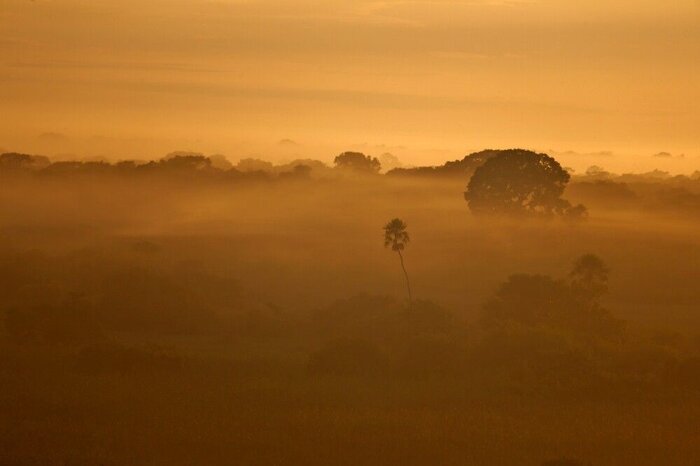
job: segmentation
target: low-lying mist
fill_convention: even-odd
[[[700,289],[695,285],[700,278],[700,179],[592,173],[568,178],[561,187],[568,206],[585,205],[582,215],[478,215],[470,210],[468,186],[475,170],[495,154],[482,155],[456,168],[379,173],[372,161],[347,157],[333,168],[307,162],[284,166],[215,167],[206,157],[183,155],[148,164],[55,164],[35,158],[6,157],[0,167],[0,371],[2,380],[0,462],[11,464],[369,464],[693,464],[700,456],[694,437],[700,385]],[[399,256],[384,244],[384,226],[394,217],[404,221],[411,240],[400,250],[414,296],[409,302]]]

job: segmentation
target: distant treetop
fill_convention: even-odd
[[[460,160],[449,161],[442,165],[438,166],[428,166],[408,168],[397,168],[390,170],[387,174],[393,176],[428,176],[451,177],[460,177],[466,179],[470,177],[476,169],[485,163],[486,161],[502,152],[501,150],[494,150],[489,149],[473,153],[466,156]]]
[[[50,160],[46,156],[24,154],[20,153],[4,153],[0,155],[0,169],[10,170],[37,169],[41,169],[46,167],[50,164]]]
[[[378,173],[381,168],[381,163],[376,157],[366,156],[365,154],[357,152],[345,152],[335,157],[334,162],[336,168],[353,170],[353,171],[365,173]]]
[[[586,213],[585,206],[579,205],[574,207],[567,201],[561,198],[570,176],[555,159],[545,154],[519,149],[499,151],[477,168],[470,180],[464,196],[472,212],[476,214],[539,215],[550,215],[555,214],[580,217]]]

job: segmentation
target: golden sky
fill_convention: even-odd
[[[700,169],[700,2],[696,0],[392,0],[382,1],[362,0],[0,0],[0,149],[86,157],[135,158],[157,157],[176,149],[223,153],[233,160],[254,155],[279,161],[308,156],[329,160],[342,150],[357,149],[376,155],[390,151],[409,164],[438,163],[483,148],[525,147],[560,154],[566,164],[578,168],[597,163],[616,170],[644,170],[656,167],[677,171]],[[669,152],[672,157],[652,157],[657,152]]]

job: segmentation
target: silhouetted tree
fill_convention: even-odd
[[[311,171],[320,173],[330,168],[324,163],[320,161],[312,159],[296,159],[291,162],[279,165],[273,167],[273,171],[278,174],[292,172],[298,167],[301,166],[308,167],[310,173]]]
[[[227,159],[227,157],[222,154],[213,154],[208,156],[208,157],[211,162],[211,166],[214,168],[225,171],[233,168],[233,164]]]
[[[258,159],[252,158],[244,158],[246,159],[241,159],[235,167],[238,170],[242,172],[266,172],[271,173],[274,169],[274,165],[270,162]]]
[[[398,157],[388,152],[383,154],[379,158],[382,167],[386,170],[390,170],[401,167],[401,162]]]
[[[170,155],[160,161],[159,164],[164,168],[175,170],[190,171],[205,170],[211,168],[211,159],[199,154],[193,155],[179,155]]]
[[[565,282],[544,275],[515,274],[508,277],[507,281],[500,286],[494,298],[487,303],[485,307],[484,322],[490,324],[495,323],[514,322],[524,325],[533,325],[550,324],[564,316],[562,314],[574,311],[570,290]]]
[[[583,463],[573,459],[565,458],[558,459],[548,460],[542,463],[542,466],[587,466]]]
[[[422,177],[426,176],[433,177],[458,177],[467,179],[473,174],[476,169],[482,165],[488,160],[504,151],[487,149],[482,151],[470,154],[460,160],[448,161],[444,164],[439,166],[428,166],[408,168],[394,168],[386,174],[393,176],[415,176]]]
[[[345,152],[335,157],[334,162],[336,168],[350,169],[358,172],[371,173],[378,173],[381,168],[381,164],[376,157],[366,156],[364,154],[357,152]]]
[[[569,202],[560,198],[570,177],[555,159],[547,155],[519,149],[501,151],[498,155],[490,158],[477,169],[470,180],[465,196],[471,210],[479,214],[562,214],[583,215],[586,209],[582,206],[571,207]]]
[[[53,163],[48,166],[40,172],[41,174],[61,177],[62,176],[67,176],[84,175],[91,176],[108,174],[112,171],[113,167],[112,165],[106,162],[98,161],[83,162],[77,161],[62,161]]]
[[[503,328],[513,324],[521,326],[550,328],[563,330],[568,334],[585,336],[587,338],[617,339],[622,335],[623,323],[612,316],[608,310],[601,306],[598,300],[607,290],[608,269],[597,256],[587,254],[577,260],[568,280],[558,279],[543,275],[533,275],[521,274],[511,275],[506,282],[501,285],[493,299],[486,303],[482,323],[487,328]]]
[[[116,373],[121,375],[138,373],[143,374],[151,374],[177,370],[183,365],[180,358],[157,349],[144,349],[127,347],[109,341],[90,344],[84,347],[77,353],[74,361],[76,369],[81,373],[94,375]]]
[[[602,179],[608,178],[612,176],[612,174],[601,167],[596,165],[588,167],[584,175],[589,178]]]
[[[46,344],[64,344],[71,345],[94,341],[100,341],[104,336],[102,328],[89,304],[83,299],[81,293],[71,293],[69,297],[62,302],[51,304],[34,305],[11,308],[5,313],[5,329],[9,337],[18,343],[27,344],[41,343]]]
[[[402,253],[410,239],[407,231],[406,230],[407,226],[400,218],[395,218],[385,225],[384,230],[384,243],[385,247],[391,247],[392,250],[398,253],[400,260],[402,269],[405,276],[409,302],[409,306],[412,301],[412,297],[409,278],[404,263]]]
[[[609,180],[595,180],[589,181],[571,183],[567,188],[567,192],[569,196],[584,200],[589,204],[604,206],[606,208],[629,208],[639,201],[639,196],[630,188],[628,184]]]
[[[39,169],[44,168],[50,164],[48,157],[17,153],[4,153],[0,155],[0,170],[18,170]]]
[[[293,179],[291,180],[309,179],[311,176],[312,168],[306,165],[300,164],[298,165],[294,165],[291,171],[286,172],[282,172],[278,175],[280,179]]]
[[[569,275],[572,289],[583,298],[589,300],[593,300],[597,299],[606,293],[608,289],[608,279],[609,269],[599,257],[593,254],[585,254],[577,259],[574,264],[573,268]]]
[[[321,375],[366,376],[383,373],[387,365],[386,358],[377,345],[367,340],[361,339],[339,339],[330,342],[310,355],[307,367],[310,373]]]
[[[5,153],[0,155],[0,168],[7,169],[21,169],[29,166],[32,162],[32,156],[27,154],[15,153]]]

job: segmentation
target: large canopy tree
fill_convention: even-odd
[[[581,206],[572,207],[569,202],[561,198],[570,176],[555,159],[547,155],[526,150],[513,149],[502,151],[497,155],[488,159],[484,164],[477,168],[469,182],[465,196],[471,210],[478,214],[563,214],[581,216],[585,211],[585,207]]]

